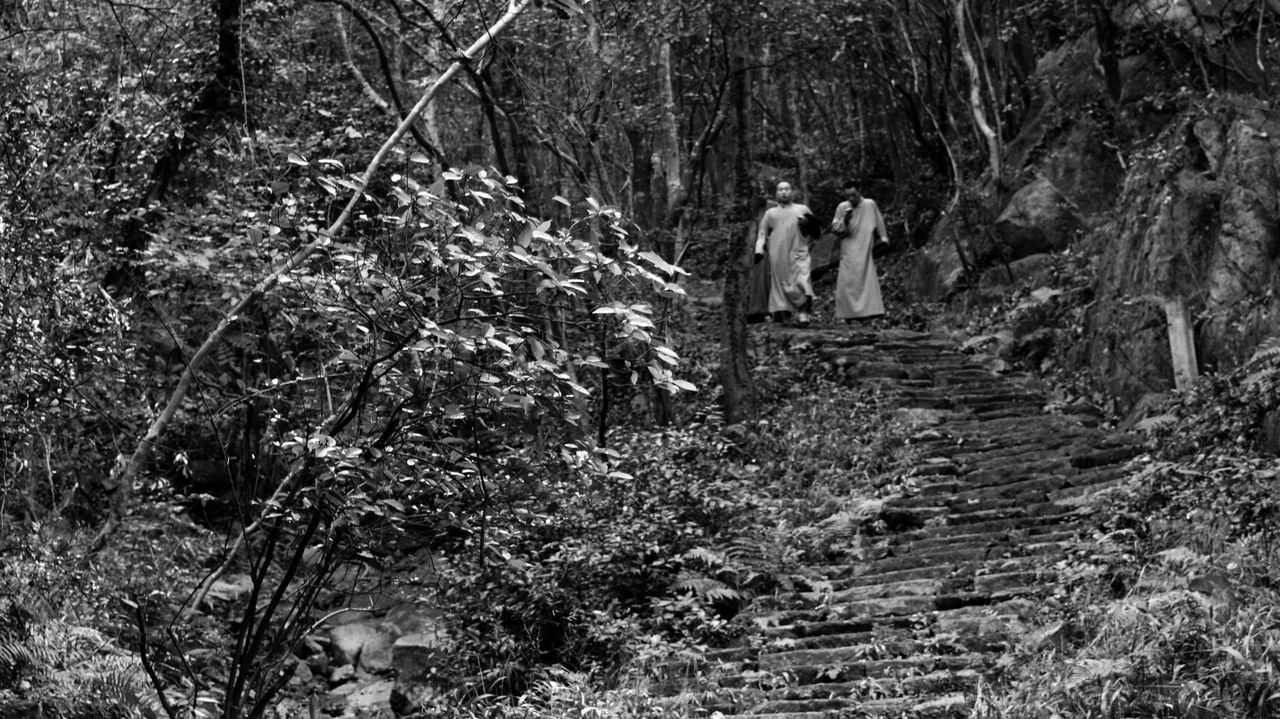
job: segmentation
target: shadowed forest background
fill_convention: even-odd
[[[910,448],[871,390],[838,384],[764,328],[744,324],[740,291],[757,220],[775,183],[789,180],[816,214],[829,219],[849,178],[885,212],[892,244],[881,264],[893,324],[946,337],[1050,388],[1056,406],[1150,438],[1131,485],[1098,516],[1099,551],[1080,559],[1060,609],[1076,628],[1013,670],[982,716],[1021,716],[1033,698],[1062,716],[1173,715],[1173,693],[1202,716],[1271,716],[1280,694],[1275,665],[1274,456],[1280,448],[1280,163],[1280,4],[1272,0],[207,0],[0,0],[0,717],[697,716],[700,694],[673,689],[672,667],[747,634],[737,615],[757,597],[796,586],[795,565],[830,548],[821,520],[895,489],[894,466]],[[1246,614],[1163,617],[1115,640],[1115,652],[1151,654],[1141,669],[1063,663],[1093,641],[1112,596],[1169,549],[1225,585]],[[1167,325],[1171,306],[1186,310],[1200,379],[1176,378]],[[815,247],[815,267],[830,261],[830,236]]]

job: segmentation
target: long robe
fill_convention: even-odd
[[[841,237],[840,260],[835,292],[835,319],[855,319],[882,316],[885,312],[872,252],[874,244],[888,244],[888,237],[883,218],[875,202],[863,197],[855,208],[847,200],[838,205],[831,228]],[[847,222],[844,217],[851,208],[851,213]]]
[[[810,257],[808,240],[800,233],[798,225],[800,218],[811,212],[807,206],[797,203],[790,203],[786,205],[772,207],[765,212],[759,224],[755,249],[756,253],[767,253],[770,266],[768,312],[789,312],[800,311],[814,294],[810,280]]]
[[[769,259],[766,255],[760,262],[752,265],[748,273],[746,315],[748,322],[760,322],[764,320],[769,312],[768,305],[771,284],[770,263]]]

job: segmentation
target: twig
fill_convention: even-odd
[[[139,632],[139,654],[141,663],[145,672],[148,676],[167,715],[171,719],[177,719],[178,715],[176,708],[172,705],[165,693],[163,684],[153,666],[148,651],[147,633],[144,613],[140,604],[132,601],[126,602],[133,607]]]

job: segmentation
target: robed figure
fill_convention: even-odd
[[[807,312],[808,306],[814,295],[810,280],[810,265],[809,242],[800,232],[800,220],[811,211],[807,206],[792,201],[792,188],[788,182],[777,185],[777,205],[768,209],[761,219],[758,230],[755,251],[757,257],[766,254],[769,265],[769,290],[767,308],[770,313]]]
[[[835,293],[835,319],[840,320],[867,319],[883,316],[885,312],[872,251],[876,245],[888,245],[888,237],[883,218],[875,202],[862,196],[854,187],[846,186],[847,200],[838,204],[831,228],[841,240],[839,265]]]

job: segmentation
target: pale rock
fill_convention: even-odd
[[[384,622],[366,621],[359,622],[333,627],[330,632],[331,648],[334,660],[340,664],[351,664],[370,672],[384,671],[391,667],[391,648],[395,640],[395,626],[387,627]]]

